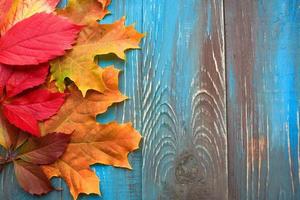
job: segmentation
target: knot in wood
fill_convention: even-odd
[[[175,176],[178,183],[183,184],[193,183],[199,181],[200,173],[200,169],[197,157],[191,153],[184,153],[184,154],[180,156],[180,158],[177,163],[175,169]]]

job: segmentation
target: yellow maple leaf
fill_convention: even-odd
[[[97,5],[101,5],[95,0],[88,0],[87,2],[83,1],[71,1],[69,5],[63,10],[57,13],[70,17],[74,21],[86,25],[82,30],[78,38],[77,43],[72,50],[68,52],[65,56],[57,59],[51,62],[51,73],[52,80],[55,80],[58,88],[62,92],[65,88],[65,83],[64,85],[65,78],[70,78],[77,86],[84,96],[89,89],[92,89],[100,92],[104,91],[106,87],[100,77],[101,77],[102,70],[94,61],[95,55],[103,55],[112,53],[116,55],[121,59],[125,59],[125,51],[129,49],[139,48],[140,41],[144,35],[136,31],[133,25],[125,27],[124,23],[125,19],[124,17],[112,24],[98,24],[95,19],[100,19],[107,13],[106,8],[111,1],[102,0],[101,3],[102,14],[98,15],[93,10]],[[80,10],[77,13],[76,10]]]

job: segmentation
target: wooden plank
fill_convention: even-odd
[[[277,0],[272,1],[264,0],[255,1],[249,0],[242,1],[234,0],[225,0],[226,57],[228,93],[228,125],[229,199],[251,199],[255,200],[264,199],[300,199],[299,174],[299,71],[300,45],[299,41],[300,19],[299,0],[289,0],[285,1]]]
[[[227,150],[226,127],[226,98],[223,17],[223,6],[222,1],[216,0],[188,0],[165,1],[157,0],[143,0],[143,29],[147,34],[143,47],[143,62],[141,72],[142,83],[141,92],[142,132],[144,136],[142,172],[142,188],[143,200],[166,199],[185,199],[189,200],[210,199],[227,199]]]

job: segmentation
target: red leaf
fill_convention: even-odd
[[[38,124],[38,121],[30,114],[23,110],[18,108],[18,107],[9,106],[4,105],[3,108],[3,113],[10,123],[23,130],[35,136],[40,136],[40,132]]]
[[[5,102],[3,105],[3,113],[9,121],[9,122],[13,124],[19,128],[32,134],[36,136],[40,136],[40,131],[38,125],[38,121],[47,119],[57,113],[57,112],[64,102],[65,94],[59,93],[50,93],[48,90],[39,89],[30,92],[20,97],[14,99],[10,102]]]
[[[64,100],[65,94],[61,93],[51,93],[47,90],[43,89],[39,89],[30,92],[20,97],[13,99],[9,104],[5,104],[5,106],[8,106],[21,108],[25,111],[33,115],[34,115],[37,120],[43,120],[47,119],[55,114],[59,109],[64,102]]]
[[[36,164],[50,164],[56,161],[65,151],[66,147],[67,147],[70,140],[71,135],[69,134],[56,133],[52,133],[42,137],[38,138],[34,138],[32,137],[23,145],[18,149],[19,154],[18,158],[19,158],[27,162],[33,163]]]
[[[9,79],[7,80],[6,85],[6,94],[9,98],[16,95],[27,89],[37,86],[43,83],[45,80],[48,74],[49,64],[42,64],[37,68],[22,70],[14,70]]]
[[[11,65],[35,65],[46,62],[56,57],[64,54],[66,50],[71,48],[81,28],[81,26],[75,25],[65,18],[59,17],[52,14],[38,13],[16,24],[9,30],[6,33],[0,40],[0,63]]]
[[[25,162],[26,161],[19,160],[15,160],[14,163],[14,167],[17,180],[20,185],[25,191],[30,193],[31,194],[39,195],[44,194],[49,192],[54,189],[53,188],[50,182],[40,167],[40,166]]]

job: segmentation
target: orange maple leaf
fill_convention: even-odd
[[[112,67],[104,68],[102,78],[108,87],[103,93],[90,90],[84,98],[80,91],[74,86],[69,87],[70,95],[56,116],[45,122],[41,126],[42,132],[45,134],[52,132],[60,132],[72,134],[70,143],[65,153],[55,164],[42,167],[49,178],[56,176],[62,177],[66,182],[70,189],[72,196],[76,199],[80,193],[91,194],[89,193],[100,194],[99,187],[99,181],[95,173],[91,171],[89,166],[96,163],[111,165],[119,167],[131,168],[127,158],[128,153],[138,148],[141,137],[139,133],[134,129],[130,123],[124,124],[118,124],[114,122],[108,124],[102,125],[96,122],[96,115],[103,113],[114,103],[120,102],[128,98],[121,94],[118,88],[118,78],[119,71]]]
[[[98,176],[90,169],[89,165],[98,163],[120,167],[131,168],[127,158],[128,153],[138,148],[138,145],[141,137],[137,131],[135,131],[130,123],[120,125],[114,122],[104,125],[102,125],[94,121],[91,121],[86,124],[79,127],[74,127],[74,132],[71,137],[71,140],[66,151],[62,157],[52,165],[43,166],[44,173],[50,178],[55,176],[62,177],[66,182],[74,199],[76,199],[80,193],[92,194],[100,194]],[[81,129],[79,131],[75,129]]]

